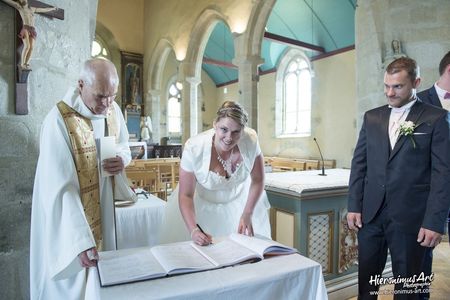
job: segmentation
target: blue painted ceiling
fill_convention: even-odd
[[[326,53],[354,45],[355,38],[354,34],[355,30],[354,19],[357,0],[278,0],[275,4],[266,25],[266,32],[273,34],[282,39],[284,38],[313,45],[323,48]],[[204,62],[202,66],[217,86],[236,81],[238,77],[238,70],[230,66],[219,66],[225,64],[231,64],[234,57],[234,50],[232,34],[229,29],[223,22],[219,22],[215,27],[208,41],[203,58],[210,59],[208,63]],[[265,63],[259,67],[262,72],[273,69],[277,64],[280,56],[289,45],[285,43],[264,38],[262,45],[261,54]],[[323,53],[306,49],[305,54],[311,58]]]

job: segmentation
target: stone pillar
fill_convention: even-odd
[[[258,126],[257,122],[258,118],[258,83],[259,79],[258,68],[264,61],[260,56],[250,55],[246,53],[240,53],[238,51],[232,63],[238,66],[238,79],[239,97],[239,101],[247,111],[249,115],[249,119],[248,126],[258,131]],[[246,49],[241,45],[243,45],[245,37],[244,35],[238,35],[234,37],[235,49]]]
[[[161,104],[161,91],[159,90],[149,90],[147,99],[150,98],[151,107],[151,111],[147,110],[146,108],[147,114],[151,114],[152,122],[152,126],[153,130],[152,135],[152,139],[154,143],[159,143],[161,138],[160,125],[161,107],[160,102]]]
[[[190,126],[190,136],[193,136],[199,133],[199,130],[201,127],[202,122],[201,117],[200,107],[198,99],[198,86],[201,82],[200,78],[192,77],[187,77],[185,81],[189,84],[186,84],[186,88],[189,92],[189,99],[186,99],[186,102],[189,102],[190,112],[190,118],[189,122]]]
[[[201,81],[200,76],[200,71],[196,73],[196,63],[184,62],[179,65],[178,74],[178,80],[183,83],[182,98],[182,143],[184,143],[188,138],[197,134],[200,128],[198,124],[201,124],[201,115],[199,110],[201,106],[198,100],[198,85]]]

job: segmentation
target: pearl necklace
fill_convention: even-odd
[[[218,161],[222,164],[223,168],[227,175],[226,177],[228,177],[232,175],[232,159],[234,148],[235,147],[233,147],[230,154],[228,159],[224,160],[220,155],[216,147],[217,157]]]

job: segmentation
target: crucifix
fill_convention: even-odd
[[[36,0],[1,0],[16,9],[15,19],[17,36],[16,41],[16,46],[17,52],[15,56],[16,89],[15,92],[15,113],[19,115],[24,115],[28,114],[27,83],[28,76],[31,70],[29,63],[37,34],[34,25],[34,20],[35,12],[51,19],[56,18],[64,21],[64,10],[58,8]]]

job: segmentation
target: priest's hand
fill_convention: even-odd
[[[238,233],[243,234],[250,236],[252,236],[255,234],[254,233],[252,225],[252,214],[250,213],[243,213],[241,216],[239,223],[238,232]]]
[[[442,236],[440,233],[432,231],[433,230],[426,229],[422,227],[419,231],[418,235],[417,242],[419,242],[421,246],[426,247],[435,247],[441,242]]]
[[[119,156],[117,156],[113,158],[106,159],[102,161],[103,169],[109,173],[116,175],[120,173],[124,168],[124,164],[122,158]]]
[[[362,229],[361,213],[349,212],[348,211],[347,217],[347,221],[349,229],[354,230],[359,230],[361,227]]]
[[[78,255],[80,263],[83,268],[87,268],[96,266],[97,264],[98,259],[98,255],[97,251],[95,247],[93,247],[82,252]]]

